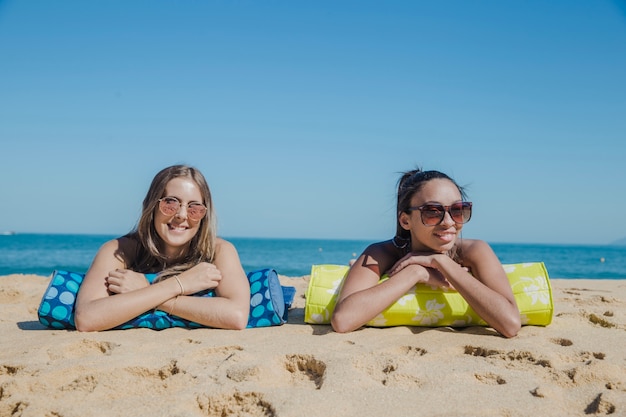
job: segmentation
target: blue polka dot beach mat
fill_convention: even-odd
[[[295,296],[295,287],[281,286],[276,270],[267,268],[251,272],[247,275],[251,288],[250,311],[247,328],[278,326],[287,322],[289,309]],[[59,270],[53,272],[50,282],[43,296],[38,309],[39,320],[44,326],[54,329],[75,329],[74,314],[74,307],[77,294],[85,274]],[[204,326],[161,311],[151,311],[143,314],[115,328],[115,329],[148,328],[159,330],[175,327],[200,328]],[[214,291],[206,291],[195,295],[207,297],[215,296]],[[156,274],[147,274],[146,277],[151,284],[156,277]]]

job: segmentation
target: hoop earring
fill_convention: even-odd
[[[392,239],[392,244],[398,249],[406,249],[409,245],[411,240],[409,236],[409,238],[403,238],[399,236],[395,235]],[[400,244],[395,240],[403,241],[405,243]]]

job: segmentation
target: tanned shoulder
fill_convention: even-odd
[[[463,239],[460,249],[461,257],[461,264],[470,268],[484,255],[486,251],[492,252],[491,248],[485,241],[476,239]]]
[[[403,255],[402,250],[393,245],[392,240],[375,243],[368,246],[364,252],[365,257],[364,262],[367,265],[374,263],[378,265],[379,275],[381,275],[392,267]]]

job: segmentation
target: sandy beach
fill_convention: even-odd
[[[74,417],[103,416],[337,416],[553,416],[626,415],[626,280],[552,280],[555,308],[553,323],[546,327],[524,326],[517,337],[505,340],[489,328],[473,327],[464,329],[400,327],[383,329],[367,328],[348,334],[335,334],[329,326],[304,324],[304,295],[309,277],[280,277],[283,284],[297,287],[297,294],[288,324],[278,327],[230,331],[211,329],[169,329],[162,331],[143,329],[89,333],[45,329],[38,321],[36,311],[49,278],[35,275],[0,276],[0,416]]]

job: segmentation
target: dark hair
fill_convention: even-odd
[[[213,208],[211,193],[208,184],[200,171],[192,167],[184,165],[175,165],[165,168],[156,174],[144,199],[142,213],[135,229],[126,236],[138,242],[137,250],[130,262],[129,268],[141,272],[161,272],[160,279],[182,272],[201,262],[213,262],[215,254],[216,228],[216,218]],[[164,244],[154,225],[154,216],[159,204],[159,199],[165,197],[165,189],[170,180],[181,177],[186,177],[194,181],[198,186],[202,196],[203,202],[207,208],[207,213],[202,220],[198,231],[189,244],[186,251],[180,259],[175,260],[175,264],[170,264],[164,253]]]
[[[400,222],[400,214],[404,212],[408,213],[412,198],[416,193],[420,191],[424,184],[433,179],[444,179],[453,183],[458,189],[463,199],[466,200],[466,194],[463,188],[456,183],[451,177],[441,172],[433,170],[423,171],[420,168],[403,173],[398,183],[397,198],[397,208],[396,212],[397,216],[396,223],[396,239],[407,242],[410,240],[410,232],[401,227]]]

